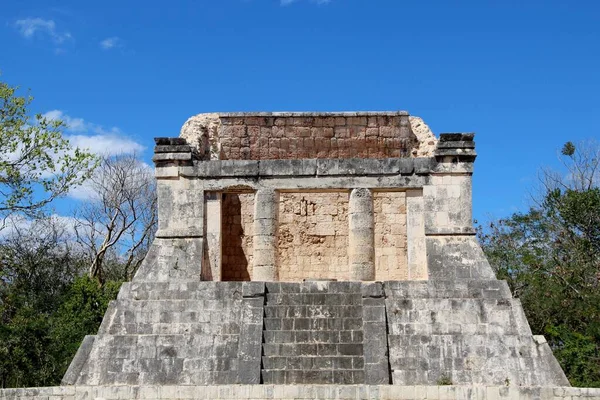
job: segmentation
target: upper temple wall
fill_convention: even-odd
[[[199,158],[205,160],[246,160],[340,158],[373,158],[424,157],[431,156],[438,142],[425,123],[419,117],[411,117],[404,111],[388,112],[314,113],[231,113],[199,114],[188,119],[182,128],[180,136],[197,149]]]

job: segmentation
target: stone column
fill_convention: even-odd
[[[350,279],[360,281],[375,280],[374,243],[374,221],[373,198],[371,190],[363,188],[358,188],[351,191],[349,199],[349,248],[348,252],[350,272]]]
[[[221,281],[222,251],[222,194],[215,192],[207,192],[205,195],[205,242],[206,246],[205,261],[203,265],[202,280]]]
[[[279,204],[279,193],[272,189],[261,189],[256,192],[254,210],[253,264],[252,281],[278,281],[277,256],[277,239]]]

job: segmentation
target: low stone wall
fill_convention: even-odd
[[[11,389],[0,390],[0,399],[60,400],[82,400],[101,399],[106,400],[129,399],[167,400],[176,399],[246,399],[250,400],[269,399],[284,399],[288,400],[303,399],[374,399],[387,400],[396,399],[467,400],[495,400],[573,399],[600,399],[600,388],[543,387],[469,386],[379,386],[357,385],[301,385],[295,386],[273,385],[223,385],[216,386],[82,386]]]
[[[197,148],[201,159],[246,160],[330,158],[365,158],[410,157],[417,154],[419,140],[411,129],[408,112],[321,113],[235,113],[201,114],[189,119],[182,129],[182,136]]]

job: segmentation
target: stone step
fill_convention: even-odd
[[[509,299],[512,297],[508,286],[505,281],[493,280],[464,280],[460,281],[452,280],[432,280],[428,281],[384,281],[384,287],[385,293],[388,298],[413,299],[417,299],[421,298],[426,299],[451,299],[455,298],[465,299],[474,298],[497,299]]]
[[[310,356],[363,356],[363,343],[274,343],[263,343],[263,356],[281,356],[285,357]]]
[[[531,336],[514,335],[509,334],[503,335],[449,335],[445,334],[435,335],[402,335],[388,334],[388,340],[390,351],[390,359],[420,357],[430,358],[434,357],[451,358],[464,358],[472,356],[476,357],[529,358],[537,356],[538,346]]]
[[[332,344],[343,343],[363,343],[363,330],[340,330],[322,331],[300,330],[275,330],[273,331],[264,331],[263,336],[265,343],[328,343]]]
[[[270,305],[268,302],[264,309],[266,319],[267,318],[362,318],[362,305]]]
[[[292,369],[293,370],[320,370],[353,369],[360,370],[364,369],[364,358],[360,356],[300,356],[296,357],[270,356],[262,356],[262,363],[263,369],[272,370]]]
[[[360,330],[363,326],[363,322],[362,318],[264,318],[264,324],[265,330],[319,330],[323,331],[330,330]]]
[[[252,292],[258,287],[261,292],[264,288],[264,282],[224,282],[189,280],[176,280],[167,282],[141,281],[128,282],[123,284],[119,293],[118,299],[145,300],[206,300],[239,299],[247,292]]]
[[[361,282],[343,281],[309,281],[305,282],[268,282],[265,284],[267,294],[276,294],[283,293],[287,294],[300,293],[312,293],[316,294],[321,293],[343,293],[347,294],[354,293],[360,294],[362,285]]]
[[[264,384],[295,385],[300,384],[304,385],[309,384],[340,384],[353,385],[365,383],[365,372],[362,370],[353,370],[318,370],[313,371],[297,370],[261,370],[261,376]]]
[[[362,297],[360,293],[274,293],[267,293],[266,298],[268,305],[278,305],[280,304],[289,305],[362,305]]]
[[[132,335],[100,335],[96,337],[91,354],[96,360],[165,358],[178,359],[213,357],[224,357],[237,358],[239,335],[218,335],[160,334],[144,335],[134,334]]]
[[[261,373],[262,380],[264,384],[283,384],[287,385],[302,384],[362,384],[365,380],[365,375],[364,370],[314,370],[310,371],[302,370],[262,370]]]

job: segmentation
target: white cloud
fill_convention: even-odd
[[[51,110],[42,115],[51,120],[62,119],[67,125],[67,133],[72,133],[65,135],[72,145],[99,155],[109,155],[139,153],[143,151],[145,147],[127,136],[118,127],[113,127],[107,129],[97,124],[86,122],[84,119],[71,117],[60,110]]]
[[[67,125],[69,131],[76,132],[82,132],[88,129],[83,119],[79,118],[73,118],[65,114],[59,110],[52,110],[43,114],[43,118],[44,117],[50,120],[57,120],[59,119],[64,121]]]
[[[118,127],[105,128],[100,125],[88,122],[81,118],[76,118],[72,117],[60,110],[52,110],[43,114],[44,117],[50,120],[60,119],[67,124],[66,132],[65,136],[73,146],[101,156],[109,156],[121,154],[140,154],[145,148],[145,147],[126,135]],[[73,199],[82,200],[93,200],[95,197],[95,191],[90,187],[89,182],[80,186],[72,188],[67,195]],[[152,167],[144,163],[151,171]]]
[[[74,227],[78,224],[79,220],[77,218],[55,214],[52,214],[46,218],[38,219],[33,219],[20,215],[14,215],[10,216],[4,221],[5,223],[4,227],[0,231],[0,240],[12,237],[18,237],[23,233],[26,237],[27,232],[36,232],[36,235],[43,235],[49,233],[53,226],[63,231],[67,237],[72,237],[75,235],[75,231]]]
[[[25,18],[27,19],[16,20],[15,26],[23,37],[30,39],[36,36],[48,36],[56,44],[61,44],[68,40],[72,40],[72,35],[68,32],[59,32],[56,27],[56,23],[52,20],[45,20],[41,18]]]
[[[144,146],[121,134],[117,133],[109,133],[107,134],[103,134],[90,136],[78,135],[68,136],[70,143],[75,146],[89,151],[96,154],[107,155],[138,153],[144,150]]]
[[[120,38],[115,36],[116,37],[110,37],[105,39],[100,42],[100,47],[104,50],[109,50],[115,48],[122,47],[123,44],[121,39]]]
[[[71,198],[82,201],[90,201],[99,200],[99,196],[97,190],[93,186],[92,182],[88,180],[83,183],[82,185],[72,188],[69,192],[68,196]],[[152,177],[154,173],[154,168],[148,164],[142,161],[139,161],[138,165],[143,169],[147,171]]]
[[[312,3],[319,5],[324,5],[328,4],[333,0],[308,0]],[[281,7],[282,6],[287,6],[297,2],[301,0],[280,0]]]

